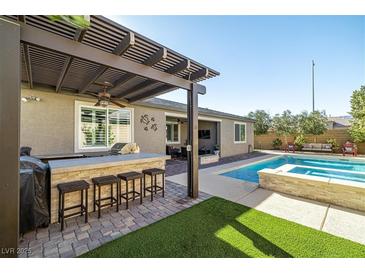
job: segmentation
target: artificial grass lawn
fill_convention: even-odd
[[[82,257],[365,257],[365,246],[360,244],[279,218],[220,198],[215,197],[210,199],[174,215],[108,243],[81,256]]]

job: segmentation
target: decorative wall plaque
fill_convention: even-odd
[[[144,127],[144,130],[147,131],[151,130],[155,132],[158,130],[158,126],[156,122],[155,124],[155,118],[153,117],[149,117],[148,113],[143,115],[141,115],[140,122]]]

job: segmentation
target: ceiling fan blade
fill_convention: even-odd
[[[86,92],[84,93],[97,98],[99,97],[98,94],[97,94],[90,92]]]
[[[121,108],[125,108],[126,106],[113,100],[110,100],[110,102],[120,107]]]
[[[92,84],[100,86],[107,88],[109,88],[113,87],[113,84],[109,82],[105,81],[106,82],[95,82]]]

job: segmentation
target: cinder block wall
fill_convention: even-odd
[[[335,129],[331,130],[327,130],[323,135],[316,136],[317,143],[325,143],[329,139],[335,139],[340,146],[348,140],[351,140],[351,136],[349,134],[347,129]],[[273,131],[269,133],[264,135],[259,135],[254,137],[255,148],[260,149],[273,149],[272,144],[273,140],[277,138],[281,139],[284,145],[285,141],[284,137],[277,136]],[[359,153],[365,154],[365,143],[357,143]],[[315,136],[311,135],[304,135],[308,143],[313,143]],[[294,142],[294,137],[288,137],[288,142]]]

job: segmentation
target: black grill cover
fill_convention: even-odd
[[[48,164],[45,164],[36,158],[28,156],[22,156],[20,159],[20,228],[20,233],[24,233],[30,230],[33,230],[38,227],[43,227],[49,225],[50,213],[49,207],[50,195],[49,168]]]

